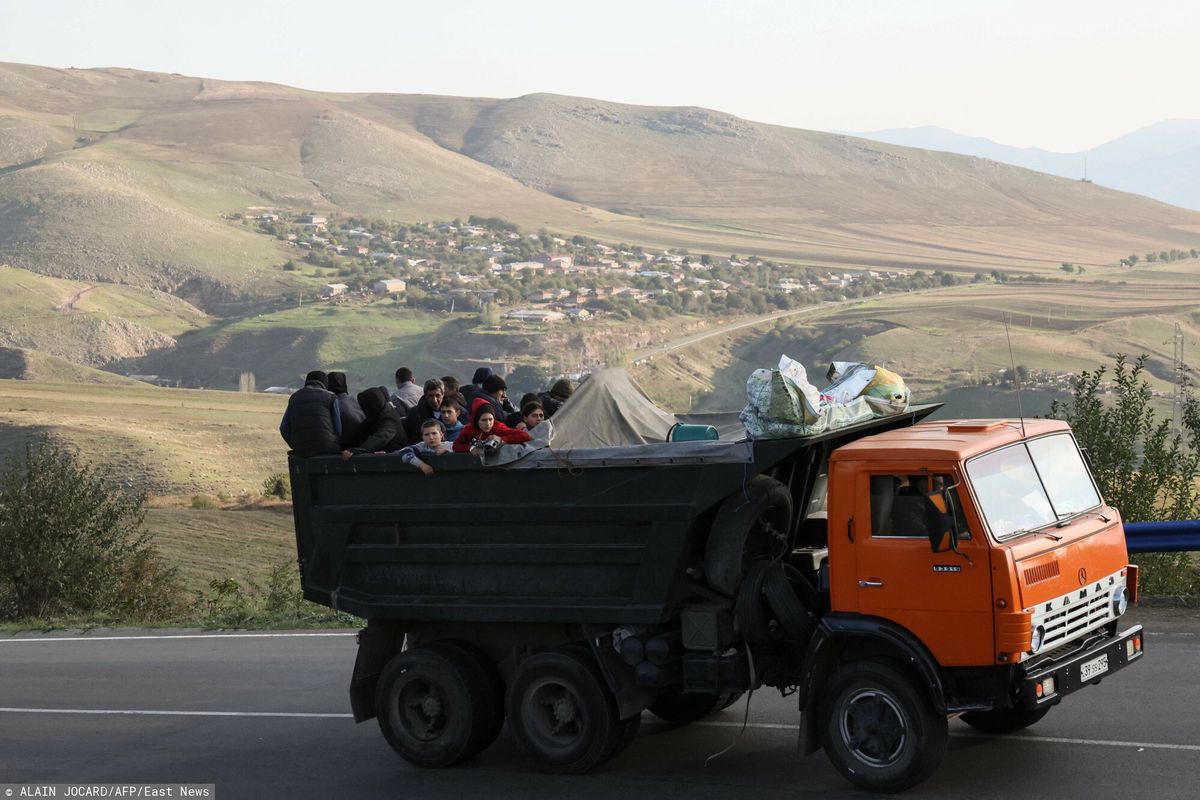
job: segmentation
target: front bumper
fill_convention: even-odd
[[[1144,654],[1145,638],[1142,634],[1142,625],[1137,625],[1113,636],[1101,635],[1087,639],[1079,648],[1060,648],[1061,655],[1056,651],[1026,663],[1021,681],[1020,705],[1027,710],[1056,702],[1064,696],[1099,681],[1141,659]],[[1048,678],[1054,678],[1055,692],[1038,697],[1037,686]],[[1140,637],[1141,647],[1130,656],[1127,651],[1127,643],[1136,636]],[[1098,662],[1106,664],[1106,668],[1098,672]]]

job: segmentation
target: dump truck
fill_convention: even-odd
[[[1129,564],[1120,514],[1105,503],[1067,423],[1049,420],[929,420],[934,404],[805,438],[668,442],[626,447],[536,451],[504,467],[487,467],[467,454],[434,457],[429,477],[391,456],[289,458],[300,572],[305,598],[364,619],[349,687],[355,721],[376,719],[390,747],[414,766],[447,768],[485,749],[506,725],[535,768],[556,773],[584,773],[631,745],[646,710],[676,725],[694,722],[765,686],[796,694],[801,753],[824,752],[843,777],[868,790],[899,792],[929,777],[946,755],[949,720],[956,717],[980,731],[1002,735],[1035,724],[1063,699],[1142,659],[1142,627],[1121,628],[1120,619],[1137,594],[1137,567]]]

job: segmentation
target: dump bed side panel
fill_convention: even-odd
[[[392,458],[355,459],[353,472],[336,459],[292,460],[298,544],[307,599],[365,617],[463,621],[656,622],[665,619],[678,588],[689,539],[706,513],[740,482],[749,465],[703,465],[526,472],[477,469],[467,456],[446,456],[438,461],[439,474],[427,477]]]

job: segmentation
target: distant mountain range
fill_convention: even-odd
[[[1060,153],[1034,148],[1021,148],[1004,145],[985,138],[965,136],[946,129],[932,126],[847,133],[862,138],[908,147],[980,157],[1057,176],[1079,179],[1086,177],[1096,184],[1149,197],[1184,208],[1200,210],[1200,119],[1170,119],[1142,128],[1092,149],[1073,153]]]

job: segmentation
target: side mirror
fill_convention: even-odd
[[[959,484],[954,484],[942,488],[937,496],[941,503],[940,509],[930,496],[927,510],[929,514],[929,538],[932,551],[936,553],[951,551],[958,553],[958,540],[960,532],[958,528],[954,490]]]

